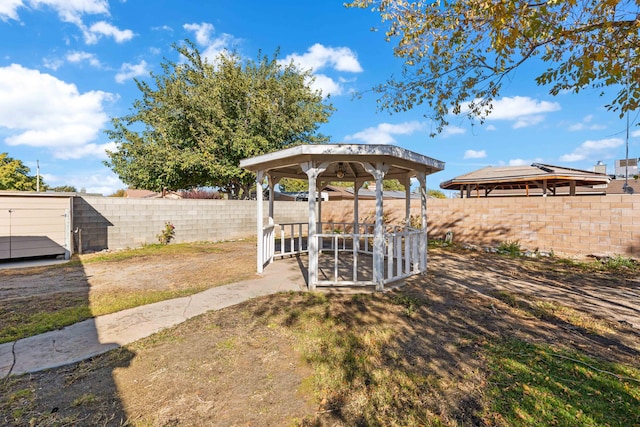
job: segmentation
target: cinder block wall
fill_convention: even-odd
[[[427,204],[428,214],[428,230],[430,238],[442,238],[447,231],[453,231],[454,241],[479,245],[495,245],[507,241],[519,241],[523,248],[536,249],[570,255],[605,254],[615,254],[640,257],[640,195],[599,196],[507,198],[429,199]],[[352,202],[348,201],[323,202],[323,221],[353,221]],[[388,219],[393,222],[401,222],[405,215],[405,200],[384,200],[384,209]],[[359,206],[359,215],[361,219],[374,216],[375,201],[362,201]],[[420,214],[419,201],[412,201],[412,214]]]
[[[220,200],[179,200],[157,199],[136,199],[82,196],[74,198],[74,223],[76,245],[82,237],[82,252],[141,246],[145,244],[158,243],[157,235],[162,231],[166,222],[171,222],[175,227],[175,242],[216,241],[256,236],[256,201]],[[274,202],[274,216],[276,222],[287,222],[306,221],[309,206],[305,203],[293,202]],[[264,203],[265,221],[268,214],[268,203]]]
[[[587,196],[569,197],[434,199],[428,199],[428,230],[430,238],[442,238],[447,231],[453,232],[454,241],[479,245],[496,245],[506,241],[519,241],[523,248],[536,249],[570,255],[582,255],[599,253],[640,257],[640,195],[621,195],[617,196]],[[132,199],[82,196],[74,198],[74,229],[82,231],[82,251],[135,247],[149,243],[157,243],[157,237],[167,220],[176,226],[176,242],[213,241],[256,236],[256,201]],[[305,222],[308,215],[308,204],[301,202],[275,202],[275,222]],[[322,221],[353,222],[353,201],[322,202]],[[387,221],[401,224],[405,215],[405,200],[384,200],[384,208]],[[374,221],[376,201],[360,201],[359,216],[361,221]],[[418,215],[420,211],[419,201],[412,201],[412,215]],[[264,212],[267,216],[268,205],[265,201]],[[78,231],[74,236],[77,244],[79,235]]]

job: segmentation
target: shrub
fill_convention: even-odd
[[[175,227],[172,223],[168,222],[166,222],[164,227],[160,234],[156,235],[160,243],[164,245],[168,244],[175,236]]]
[[[516,241],[511,241],[507,240],[507,241],[500,243],[496,251],[501,254],[505,254],[511,256],[521,256],[521,249],[519,241],[515,240]]]

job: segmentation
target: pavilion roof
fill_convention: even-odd
[[[570,186],[572,182],[577,186],[586,186],[605,185],[610,182],[610,178],[607,174],[538,163],[534,163],[530,165],[514,166],[501,166],[497,167],[489,166],[454,178],[440,184],[441,189],[458,190],[471,187],[486,190],[504,190],[525,189],[531,187],[542,187],[542,183],[546,181],[547,188],[556,187]]]
[[[427,174],[435,173],[444,169],[444,162],[392,145],[344,144],[320,144],[316,145],[301,145],[247,159],[240,160],[240,166],[252,171],[261,171],[268,172],[274,176],[290,178],[307,179],[307,175],[302,169],[301,165],[306,162],[328,163],[327,168],[318,178],[327,178],[333,181],[353,181],[357,179],[367,180],[371,179],[371,175],[365,170],[364,163],[375,165],[380,162],[390,167],[384,179],[398,178],[402,180],[408,176],[414,176],[419,172]],[[343,175],[340,179],[337,175]]]

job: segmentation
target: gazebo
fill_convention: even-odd
[[[427,217],[426,176],[444,169],[443,162],[392,145],[325,144],[321,145],[302,145],[255,157],[241,160],[240,166],[256,173],[257,187],[257,270],[260,274],[276,257],[308,253],[308,285],[310,290],[315,290],[317,286],[375,286],[376,290],[384,290],[384,285],[427,270]],[[274,188],[281,178],[308,179],[308,223],[274,224]],[[316,189],[331,181],[348,181],[354,184],[353,222],[336,224],[322,223],[322,205]],[[393,226],[384,223],[383,179],[398,179],[406,188],[406,220],[403,226]],[[375,224],[360,223],[358,208],[358,191],[365,182],[375,179],[376,197]],[[421,204],[420,228],[410,228],[410,182],[415,177],[419,184]],[[319,275],[319,256],[324,253],[332,253],[332,264],[327,270],[329,274]],[[266,178],[269,190],[268,224],[263,223],[263,183]],[[346,280],[339,274],[340,264],[344,265],[346,259],[350,259],[351,273]],[[361,265],[371,257],[371,275],[363,275]]]
[[[441,188],[447,190],[459,190],[461,198],[471,198],[475,191],[475,197],[487,197],[491,195],[506,196],[528,196],[567,195],[574,196],[578,194],[584,195],[586,190],[596,194],[605,194],[607,186],[611,180],[607,174],[545,164],[534,163],[530,165],[487,167],[473,171],[444,182],[440,184]],[[577,193],[575,187],[582,187],[584,191]],[[559,190],[568,189],[563,193]]]

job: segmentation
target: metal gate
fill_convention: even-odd
[[[68,259],[72,253],[71,242],[71,213],[69,207],[22,207],[19,203],[8,206],[0,206],[0,260],[61,255]],[[65,205],[69,206],[68,198]]]

